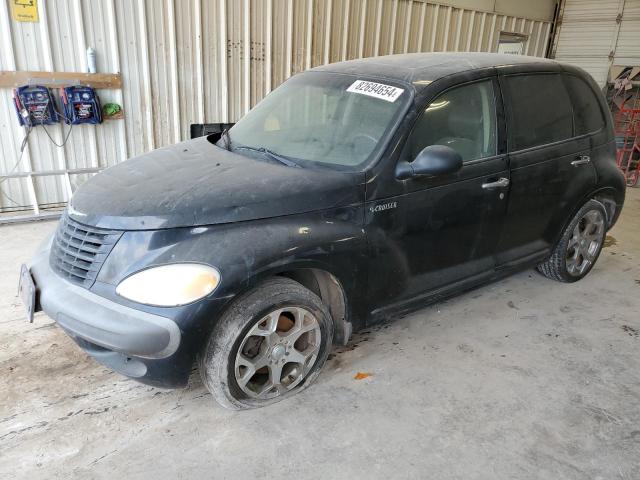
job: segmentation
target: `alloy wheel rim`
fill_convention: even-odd
[[[605,222],[602,213],[597,210],[592,210],[584,214],[574,228],[570,239],[567,246],[566,267],[569,274],[573,276],[580,276],[594,263],[600,249],[603,240],[604,226]]]
[[[256,322],[243,339],[236,355],[234,370],[236,383],[248,397],[256,399],[267,399],[280,396],[296,388],[305,378],[315,363],[320,350],[321,332],[317,318],[307,309],[295,306],[282,308],[272,311]]]

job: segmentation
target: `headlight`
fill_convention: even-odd
[[[122,281],[116,288],[116,293],[121,296],[130,300],[147,305],[168,307],[184,305],[193,302],[206,296],[215,290],[220,280],[220,274],[215,268],[205,265],[193,263],[185,263],[181,264],[171,264],[154,267],[136,273]]]

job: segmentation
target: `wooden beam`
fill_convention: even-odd
[[[122,88],[121,74],[99,73],[63,72],[23,71],[0,71],[0,88],[15,88],[24,85],[41,85],[54,88],[78,84],[100,89],[118,89]]]

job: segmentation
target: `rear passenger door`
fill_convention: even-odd
[[[588,157],[590,145],[589,136],[575,134],[572,105],[562,73],[549,73],[504,75],[500,77],[507,116],[508,144],[511,186],[509,191],[507,211],[495,258],[499,267],[510,263],[529,260],[533,261],[545,256],[553,245],[568,218],[595,183],[595,171]]]

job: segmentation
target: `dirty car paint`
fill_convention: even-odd
[[[610,124],[600,135],[603,147],[594,156],[586,191],[570,189],[571,197],[545,198],[545,204],[521,198],[519,203],[537,215],[526,230],[507,226],[511,187],[500,195],[481,186],[500,177],[519,179],[513,171],[515,157],[507,152],[504,108],[498,103],[498,150],[495,157],[464,167],[460,172],[440,178],[399,179],[394,175],[398,161],[406,160],[403,147],[420,112],[443,90],[459,84],[489,77],[498,83],[498,71],[491,63],[502,56],[433,56],[433,66],[422,71],[409,68],[418,56],[351,62],[322,67],[357,77],[364,72],[372,76],[393,77],[415,91],[409,108],[377,160],[360,173],[316,168],[297,168],[246,157],[214,145],[216,138],[202,138],[157,150],[108,169],[84,184],[74,196],[67,214],[81,224],[125,231],[103,265],[90,291],[117,304],[172,319],[180,328],[182,339],[179,349],[169,358],[147,361],[148,375],[140,381],[170,387],[185,385],[199,350],[231,301],[271,276],[303,269],[317,269],[330,273],[344,290],[347,320],[356,330],[379,319],[407,311],[535,264],[543,259],[583,198],[607,190],[614,198],[614,222],[624,199],[624,186],[606,141],[611,134]],[[221,283],[213,294],[192,304],[169,308],[140,305],[117,296],[114,289],[124,278],[142,269],[174,262],[197,262],[212,265],[221,273]],[[509,59],[511,73],[540,70],[560,71],[560,65],[544,60]],[[519,234],[527,236],[522,242],[530,251],[515,249]],[[515,253],[502,261],[498,249],[502,242],[506,251]],[[537,248],[543,230],[545,241]]]
[[[196,139],[156,150],[110,168],[83,184],[73,196],[69,213],[76,221],[102,228],[129,230],[139,230],[208,225],[268,218],[359,204],[364,198],[364,173],[340,172],[323,169],[293,168],[250,158],[215,146],[205,137]]]

